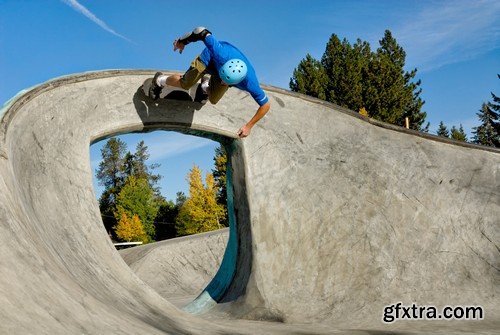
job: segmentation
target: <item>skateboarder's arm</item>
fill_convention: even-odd
[[[238,134],[239,137],[242,138],[246,137],[250,134],[251,130],[255,124],[265,116],[270,109],[270,104],[271,103],[267,102],[266,103],[259,107],[256,113],[248,123],[239,129]]]
[[[184,35],[180,38],[175,40],[174,43],[174,51],[178,50],[181,54],[185,46],[186,45],[192,42],[203,40],[209,35],[211,35],[211,32],[204,27],[197,27],[191,32],[189,32]]]

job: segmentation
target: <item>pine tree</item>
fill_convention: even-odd
[[[100,186],[104,186],[104,190],[99,200],[99,205],[104,225],[109,234],[113,234],[114,232],[113,228],[117,222],[113,215],[115,208],[116,199],[125,181],[125,176],[123,166],[124,155],[126,150],[126,143],[118,138],[110,138],[101,150],[102,161],[100,162],[99,167],[96,171],[96,177]]]
[[[215,187],[217,195],[217,202],[222,206],[227,214],[227,190],[226,186],[227,180],[226,176],[227,168],[227,155],[222,145],[221,145],[215,149],[214,164],[215,169],[211,170],[215,181]],[[227,217],[225,217],[221,222],[224,226],[228,226],[229,224]]]
[[[450,133],[450,137],[453,139],[467,142],[467,137],[463,128],[462,124],[461,123],[459,129],[458,129],[454,126],[452,126]]]
[[[123,159],[123,167],[124,175],[128,177],[128,176],[135,175],[135,163],[134,156],[129,150],[125,155]]]
[[[375,54],[370,69],[368,84],[375,87],[375,91],[370,93],[366,98],[367,101],[371,101],[370,96],[373,97],[374,106],[366,105],[367,109],[370,110],[372,116],[382,121],[404,126],[406,117],[409,117],[411,129],[421,130],[421,126],[425,119],[426,114],[420,110],[425,102],[420,98],[421,91],[420,87],[421,81],[411,82],[416,75],[417,70],[415,69],[410,72],[405,72],[404,68],[406,60],[406,53],[393,36],[389,30],[386,30],[383,39],[379,41],[380,45]]]
[[[135,169],[135,176],[138,178],[144,178],[148,180],[153,189],[162,177],[158,174],[153,174],[151,170],[157,169],[161,164],[152,164],[148,165],[146,161],[150,158],[150,154],[148,152],[148,147],[146,146],[144,141],[140,141],[136,147],[136,151],[134,155]]]
[[[481,110],[477,114],[482,125],[473,128],[473,132],[474,136],[473,142],[479,144],[483,145],[496,147],[500,147],[500,97],[496,96],[492,91],[491,94],[493,101],[483,104]],[[500,79],[500,73],[496,76]]]
[[[294,91],[318,98],[323,100],[327,99],[324,91],[328,80],[320,62],[315,59],[309,54],[307,54],[305,59],[302,60],[294,71],[293,76],[290,80],[290,88]]]
[[[363,43],[359,41],[354,49],[345,38],[341,41],[336,34],[332,34],[326,48],[321,61],[328,80],[325,92],[326,94],[326,100],[343,107],[358,110],[364,106],[362,98],[363,82],[363,74],[365,63],[363,56],[365,49],[369,47],[368,43]]]
[[[126,149],[126,143],[118,138],[112,138],[107,141],[105,145],[101,150],[102,161],[100,162],[99,167],[96,172],[96,176],[100,186],[104,186],[114,197],[119,191],[119,190],[123,185],[125,179],[123,166],[124,160],[124,156]]]
[[[177,231],[180,236],[194,234],[223,228],[221,222],[226,214],[224,209],[221,205],[217,203],[216,194],[216,190],[213,176],[207,173],[206,180],[206,188],[203,184],[201,175],[201,171],[195,164],[189,174],[189,197],[182,206],[176,219],[176,227]]]
[[[177,236],[175,225],[175,220],[178,214],[179,209],[173,201],[162,200],[159,205],[159,209],[157,215],[155,219],[155,223],[156,239],[158,241],[173,238]]]
[[[341,41],[337,35],[332,34],[328,42],[320,64],[309,55],[297,67],[289,84],[292,90],[318,97],[322,97],[324,92],[325,100],[355,111],[365,108],[370,113],[370,117],[383,121],[403,126],[407,117],[410,121],[410,128],[421,131],[428,132],[429,124],[422,128],[427,114],[421,110],[425,102],[421,98],[421,80],[414,81],[417,72],[416,68],[409,72],[404,71],[406,53],[387,29],[376,52],[371,52],[369,43],[359,40],[352,46],[345,38]]]
[[[410,72],[405,73],[405,89],[412,97],[411,101],[404,107],[403,115],[397,124],[402,124],[406,117],[408,117],[410,121],[410,129],[416,130],[424,132],[428,132],[430,126],[429,122],[424,128],[422,126],[427,116],[426,112],[422,111],[422,108],[425,103],[420,96],[422,92],[421,86],[421,79],[414,83],[415,82],[410,81],[415,77],[417,70],[415,69]]]
[[[147,162],[150,156],[148,152],[148,147],[146,146],[144,141],[140,141],[136,147],[136,151],[133,155],[129,152],[125,155],[124,162],[124,171],[126,176],[134,176],[137,178],[147,179],[150,185],[154,190],[156,195],[161,198],[160,188],[156,186],[161,178],[159,174],[152,173],[152,171],[160,166],[160,164],[154,164],[148,165]]]
[[[151,189],[153,189],[156,200],[160,201],[164,200],[161,195],[159,187],[155,186],[162,176],[154,174],[150,171],[160,166],[157,164],[148,165],[147,161],[149,158],[148,148],[143,141],[138,143],[134,154],[127,152],[127,144],[118,138],[110,138],[101,151],[102,159],[96,172],[96,176],[100,185],[105,187],[99,201],[100,205],[101,214],[103,218],[103,222],[109,234],[115,233],[113,229],[120,217],[116,217],[118,196],[125,184],[125,182],[131,175],[138,179],[142,179],[147,180]],[[154,237],[154,234],[150,236]]]
[[[477,114],[479,119],[481,123],[478,127],[474,127],[472,132],[474,135],[473,142],[482,145],[496,147],[500,147],[500,128],[499,113],[495,111],[495,107],[498,112],[500,106],[498,103],[498,97],[492,94],[494,98],[494,102],[498,104],[490,103],[483,103],[481,110]]]
[[[176,200],[175,204],[178,209],[180,209],[187,199],[187,197],[184,192],[180,191],[176,193]]]
[[[442,120],[439,125],[439,127],[436,134],[439,136],[445,137],[448,138],[450,137],[450,134],[447,128],[444,124]]]

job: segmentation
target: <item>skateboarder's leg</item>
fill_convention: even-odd
[[[206,67],[201,61],[198,56],[191,63],[190,67],[183,75],[179,74],[168,75],[161,74],[158,76],[155,75],[155,85],[159,87],[163,87],[166,85],[182,88],[187,90],[197,83],[203,76],[206,72]]]
[[[175,75],[170,75],[166,78],[165,83],[165,84],[170,86],[182,88],[180,81],[182,77],[182,75],[178,74],[173,74]]]
[[[216,104],[223,96],[226,92],[228,90],[229,86],[222,81],[219,76],[215,75],[212,75],[209,82],[208,96],[209,100],[212,104]]]
[[[175,77],[171,79],[171,81],[179,86],[176,87],[180,87],[187,90],[197,83],[203,76],[206,72],[206,67],[201,61],[198,56],[192,61],[189,69],[182,75],[178,75],[169,77],[166,84],[170,85],[170,78]]]

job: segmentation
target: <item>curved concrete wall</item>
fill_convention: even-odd
[[[214,277],[221,264],[229,237],[229,228],[224,228],[216,231],[172,239],[137,247],[126,249],[119,252],[121,256],[137,276],[162,296],[180,308],[184,307],[201,293]]]
[[[235,131],[254,114],[256,105],[246,93],[231,89],[219,104],[200,107],[188,102],[160,101],[157,105],[144,96],[139,87],[153,72],[139,71],[106,71],[65,77],[36,87],[10,102],[5,108],[0,130],[0,268],[1,332],[62,334],[73,333],[255,333],[256,328],[244,328],[228,322],[219,326],[179,311],[136,277],[116,253],[103,230],[92,185],[88,146],[94,141],[117,133],[158,129],[175,129],[212,137],[232,146],[233,181],[238,249],[234,277],[225,293],[216,297],[219,304],[210,312],[235,317],[353,328],[387,329],[381,321],[383,306],[398,302],[426,305],[482,305],[486,311],[486,320],[473,325],[475,330],[497,329],[499,278],[500,156],[498,150],[459,144],[367,120],[332,105],[276,89],[266,88],[272,103],[272,110],[254,129],[249,139],[234,140]],[[301,327],[258,325],[268,332],[289,332]],[[401,322],[391,328],[418,329],[426,325]]]

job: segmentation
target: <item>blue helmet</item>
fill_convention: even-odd
[[[220,68],[219,73],[220,78],[228,85],[235,85],[239,83],[244,80],[247,74],[247,66],[243,60],[239,59],[232,59],[228,61]]]

